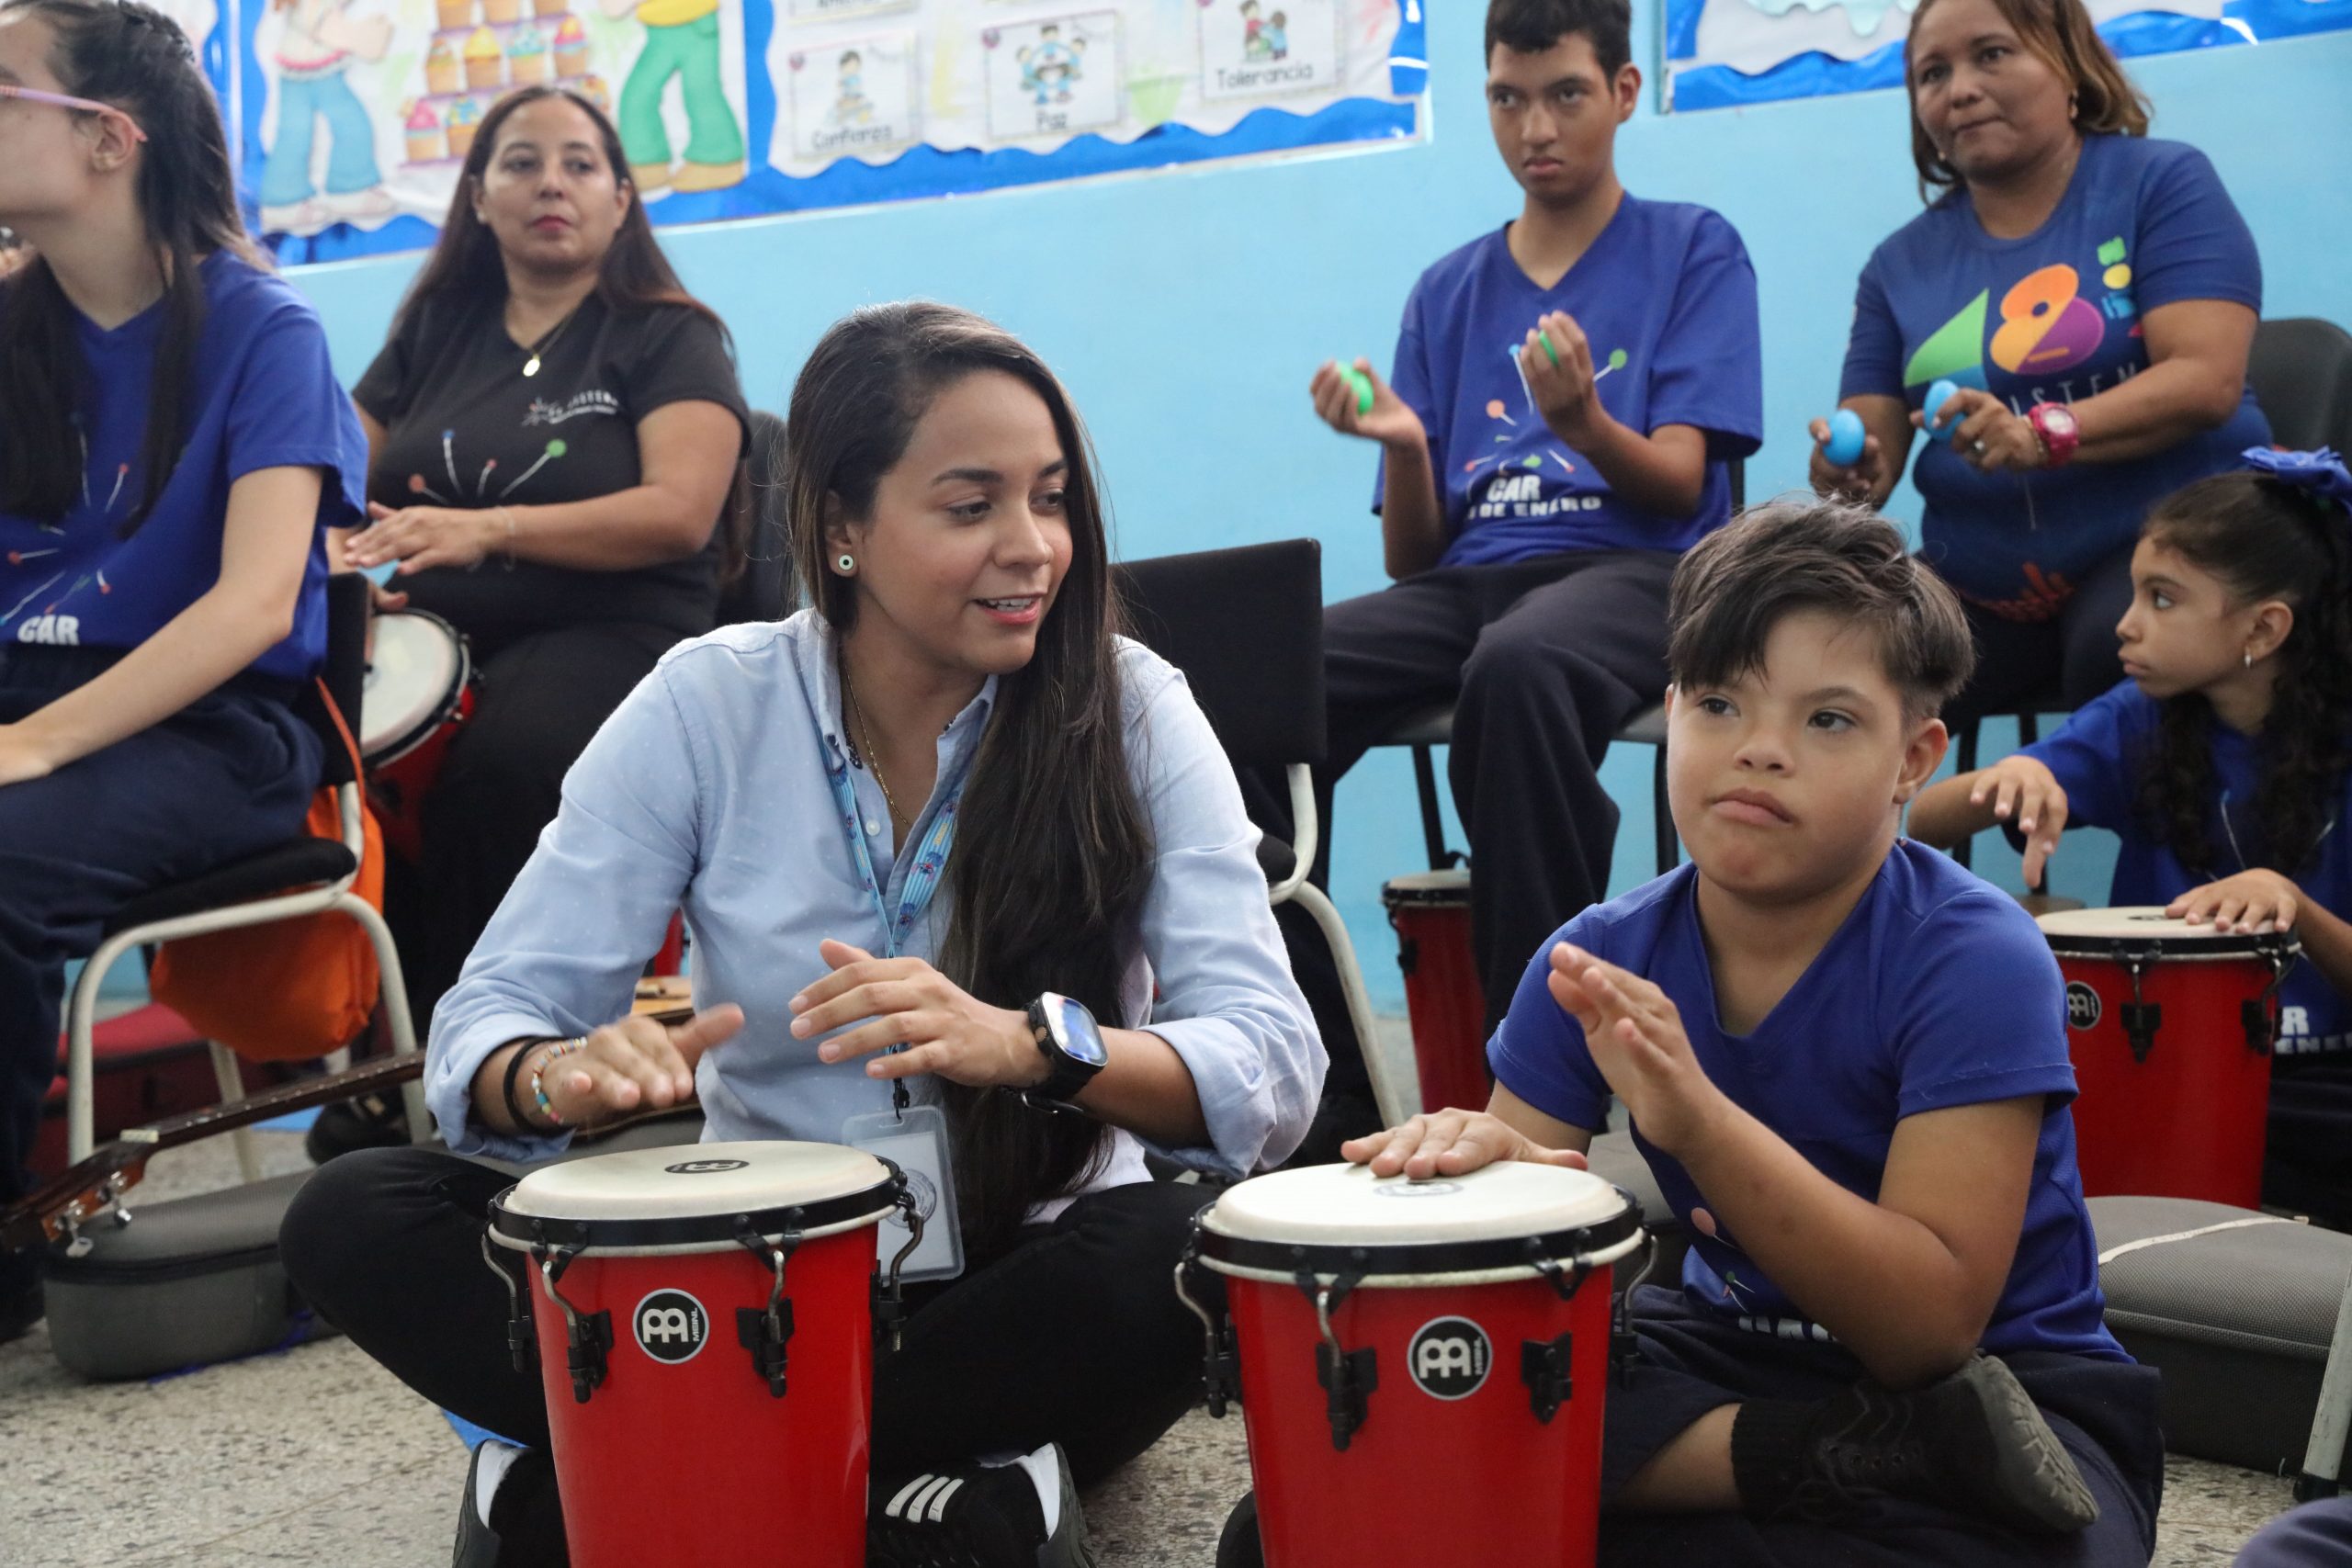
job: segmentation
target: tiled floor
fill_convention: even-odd
[[[155,1383],[85,1385],[61,1371],[41,1330],[0,1351],[0,1563],[11,1568],[220,1568],[283,1562],[325,1568],[426,1568],[447,1561],[465,1450],[439,1414],[337,1338]],[[1102,1568],[1209,1567],[1227,1508],[1247,1484],[1241,1423],[1194,1415],[1087,1501]],[[2155,1561],[2165,1568],[2228,1563],[2250,1530],[2289,1502],[2285,1481],[2190,1461],[2174,1461]],[[162,1156],[138,1198],[147,1202],[229,1182],[235,1173],[227,1142]],[[296,1138],[265,1134],[269,1168],[290,1169],[301,1163]]]

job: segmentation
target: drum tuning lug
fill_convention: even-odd
[[[1349,1353],[1329,1344],[1317,1345],[1317,1380],[1328,1392],[1327,1405],[1334,1450],[1344,1452],[1367,1418],[1369,1396],[1378,1388],[1376,1352],[1371,1346]]]
[[[576,1249],[560,1247],[539,1257],[539,1271],[549,1297],[563,1313],[566,1320],[567,1366],[576,1404],[586,1404],[607,1374],[607,1354],[614,1343],[610,1311],[582,1314],[558,1288],[558,1281],[576,1254]]]
[[[1238,1358],[1232,1325],[1220,1314],[1214,1317],[1194,1295],[1193,1286],[1197,1277],[1194,1268],[1200,1243],[1200,1215],[1194,1214],[1192,1239],[1173,1271],[1176,1295],[1182,1303],[1202,1323],[1204,1341],[1204,1397],[1211,1416],[1222,1419],[1228,1404],[1240,1403]]]
[[[1522,1341],[1521,1379],[1530,1391],[1531,1408],[1540,1424],[1548,1424],[1572,1394],[1571,1361],[1573,1334],[1566,1332],[1552,1341]]]
[[[481,1240],[481,1249],[485,1264],[497,1276],[510,1301],[507,1332],[511,1361],[517,1372],[528,1376],[537,1374],[538,1365],[535,1326],[528,1299],[513,1273],[503,1264],[486,1228]]]
[[[772,1303],[768,1308],[743,1307],[736,1309],[739,1344],[750,1351],[754,1371],[766,1384],[773,1398],[784,1398],[787,1388],[787,1345],[795,1331],[793,1303],[787,1298]]]

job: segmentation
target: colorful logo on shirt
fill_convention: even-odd
[[[2083,276],[2073,266],[2060,262],[2042,266],[2020,278],[2001,295],[1988,346],[1985,334],[1993,313],[1991,289],[1980,291],[1961,310],[1917,346],[1905,367],[1905,387],[1925,386],[1944,378],[1962,387],[1986,390],[1984,359],[2011,375],[2038,377],[2064,371],[2086,361],[2099,350],[2109,321],[2134,321],[2130,333],[2139,335],[2126,243],[2119,235],[2098,247],[2098,282],[2107,292],[2095,303],[2082,295]]]

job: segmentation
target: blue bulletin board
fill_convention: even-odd
[[[560,81],[614,111],[652,220],[669,225],[956,194],[1213,159],[1419,138],[1426,125],[1423,0],[226,0],[235,41],[232,133],[252,224],[285,263],[318,262],[430,246],[482,112],[515,85]]]
[[[1902,46],[1917,0],[1666,0],[1664,100],[1670,110],[1697,110],[1902,85]],[[2352,0],[2167,0],[2156,6],[2141,0],[2090,0],[2090,10],[2109,47],[2124,57],[2267,41],[2352,27]]]

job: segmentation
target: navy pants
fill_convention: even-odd
[[[300,832],[322,771],[319,738],[288,705],[296,687],[248,674],[151,728],[41,778],[0,787],[0,1208],[28,1190],[26,1164],[55,1069],[65,966],[98,946],[108,917],[136,895],[270,847]],[[14,647],[0,649],[0,722],[18,721],[106,670],[119,656],[111,650]],[[0,1292],[28,1281],[37,1260],[30,1254],[0,1258]]]
[[[1795,1521],[1761,1522],[1738,1514],[1602,1514],[1600,1559],[1602,1568],[1910,1568],[1924,1565],[2028,1564],[2048,1568],[2143,1568],[2152,1556],[2163,1478],[2157,1372],[2139,1365],[2059,1353],[2021,1353],[2004,1358],[2079,1467],[2098,1502],[2100,1519],[2077,1535],[2029,1535],[1924,1504],[1878,1497],[1835,1528]],[[1610,1498],[1656,1453],[1712,1409],[1749,1399],[1813,1400],[1838,1394],[1863,1376],[1860,1363],[1839,1345],[1753,1333],[1691,1311],[1679,1292],[1642,1286],[1630,1303],[1637,1346],[1622,1382],[1612,1382],[1606,1396],[1602,1495]]]
[[[2338,1568],[2352,1561],[2352,1497],[2335,1497],[2312,1503],[2290,1510],[2267,1524],[2246,1542],[2236,1559],[2236,1568]]]
[[[1315,780],[1323,833],[1313,879],[1328,887],[1334,784],[1405,716],[1439,702],[1455,705],[1448,778],[1473,860],[1472,940],[1490,1030],[1500,1020],[1532,953],[1562,923],[1606,896],[1620,812],[1597,775],[1614,732],[1665,690],[1666,595],[1679,557],[1669,551],[1574,551],[1509,564],[1439,568],[1325,610],[1328,755]],[[1317,939],[1292,943],[1293,965],[1320,1021],[1346,1014],[1325,1000],[1337,993],[1329,958]],[[1288,794],[1278,773],[1244,778],[1251,816],[1269,830],[1290,837]]]
[[[2055,616],[2047,621],[2023,622],[2002,618],[1973,604],[1962,602],[1979,659],[1970,684],[1947,705],[1944,716],[1952,723],[1984,713],[2009,711],[2018,704],[2056,693],[2069,710],[2084,705],[2122,681],[2119,641],[2114,629],[2131,604],[2132,592],[2129,571],[2133,548],[2127,547],[2094,565]]]

